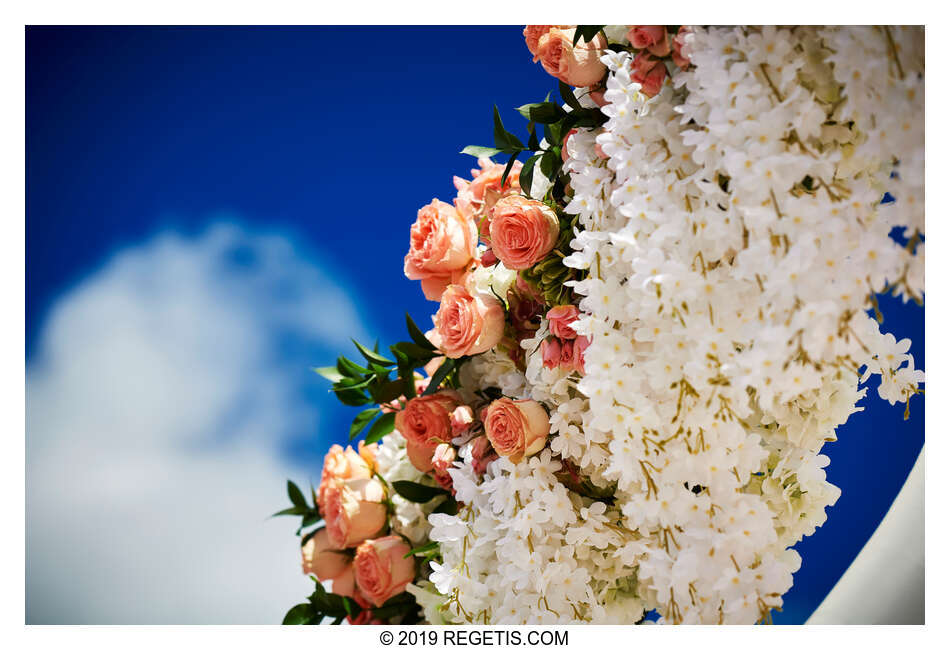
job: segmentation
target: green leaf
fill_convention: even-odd
[[[336,392],[337,399],[342,403],[349,406],[361,406],[373,403],[372,399],[364,394],[361,389],[350,389]]]
[[[517,137],[507,131],[504,127],[498,110],[496,105],[494,108],[494,146],[504,153],[517,153],[524,149],[524,146]]]
[[[394,617],[398,615],[406,613],[417,606],[415,599],[412,595],[407,592],[403,592],[386,601],[382,606],[372,609],[373,617],[382,620],[386,620]]]
[[[336,392],[354,389],[361,389],[370,385],[374,380],[376,376],[370,375],[369,377],[361,378],[344,378],[335,384],[331,389],[331,391]]]
[[[349,431],[349,439],[352,440],[359,436],[363,429],[380,413],[380,409],[376,408],[371,408],[361,412],[354,418]]]
[[[417,554],[423,555],[433,550],[438,549],[438,542],[433,541],[421,546],[412,549],[402,557],[407,558]]]
[[[400,481],[393,481],[391,485],[399,495],[408,500],[415,503],[425,503],[438,496],[443,496],[449,494],[444,490],[437,487],[428,486],[410,481],[402,480]]]
[[[453,515],[457,514],[458,510],[458,504],[456,500],[450,497],[433,510],[434,513]]]
[[[527,146],[529,150],[534,151],[538,151],[540,148],[540,143],[537,134],[536,124],[532,122],[528,124],[529,140]]]
[[[370,372],[369,369],[356,364],[344,356],[340,356],[337,361],[337,368],[340,373],[349,378],[361,378]]]
[[[542,156],[540,162],[541,173],[551,180],[558,165],[561,161],[560,157],[552,151],[547,151]]]
[[[541,154],[538,154],[528,159],[524,164],[520,173],[519,182],[523,192],[530,197],[530,195],[533,179],[534,168],[539,158],[541,158]]]
[[[362,355],[370,362],[382,366],[392,366],[396,364],[396,362],[385,357],[384,357],[376,352],[367,348],[354,339],[351,339]]]
[[[383,415],[374,422],[369,431],[365,440],[366,444],[370,444],[379,440],[386,435],[393,431],[394,427],[395,413],[391,412]]]
[[[527,119],[533,122],[544,124],[550,124],[562,120],[566,114],[562,107],[555,103],[549,102],[538,103],[526,104],[516,109]]]
[[[305,505],[304,507],[298,506],[293,507],[284,509],[273,514],[272,517],[290,515],[298,516],[306,514],[310,510]]]
[[[426,361],[439,354],[430,347],[424,347],[411,342],[399,342],[392,347],[406,355],[408,360],[426,360]]]
[[[471,155],[477,158],[484,157],[490,157],[502,152],[498,148],[470,145],[464,148],[460,153],[464,154]]]
[[[393,381],[388,381],[377,386],[372,392],[373,401],[378,404],[386,404],[398,398],[403,393],[404,387],[404,382],[400,379]]]
[[[435,393],[439,388],[442,383],[455,367],[457,360],[450,358],[446,358],[433,375],[426,389],[423,394],[427,395]]]
[[[504,187],[508,176],[517,158],[517,153],[512,154],[504,170],[503,174],[501,178],[501,186]]]
[[[572,90],[570,86],[562,81],[559,81],[559,88],[560,94],[564,102],[574,110],[579,110],[582,108]]]
[[[432,350],[437,350],[436,346],[429,341],[421,330],[414,322],[408,312],[406,314],[406,320],[408,332],[413,342],[415,342],[418,346]]]
[[[573,41],[575,47],[582,37],[586,43],[590,43],[593,39],[604,27],[603,25],[578,25],[575,30]]]
[[[312,370],[326,379],[334,383],[340,381],[344,376],[339,372],[335,366],[330,366],[328,367],[313,367]]]
[[[287,489],[288,495],[292,503],[296,506],[304,508],[309,508],[305,496],[296,484],[289,480],[287,482]]]
[[[307,624],[314,619],[316,615],[310,603],[301,603],[291,608],[287,613],[282,621],[282,625],[300,625]]]

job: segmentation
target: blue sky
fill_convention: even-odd
[[[352,336],[378,336],[384,344],[401,338],[405,311],[424,324],[434,308],[401,272],[410,226],[419,207],[435,197],[452,200],[452,175],[466,175],[475,161],[457,153],[466,144],[490,144],[492,105],[497,103],[510,130],[518,132],[521,122],[513,107],[542,99],[555,83],[530,60],[518,27],[110,28],[29,28],[26,41],[27,297],[27,618],[47,622],[269,622],[308,588],[297,572],[291,523],[264,519],[284,503],[282,477],[317,478],[324,449],[343,438],[353,412],[331,400],[309,366],[329,364]],[[923,443],[923,397],[913,399],[911,420],[872,395],[827,449],[829,479],[844,491],[825,526],[799,546],[805,560],[777,622],[802,622],[820,601],[881,519]],[[884,299],[885,326],[898,337],[910,336],[919,367],[924,365],[923,309]],[[137,607],[124,602],[134,586],[123,572],[137,566],[139,549],[176,564],[154,574],[155,586]],[[47,536],[62,529],[62,517],[73,517],[91,565],[79,569],[59,558]],[[226,591],[234,595],[209,607],[208,595]],[[67,505],[55,498],[59,489],[75,491]],[[177,490],[143,490],[170,480]]]

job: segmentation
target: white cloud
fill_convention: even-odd
[[[349,336],[361,337],[355,306],[337,282],[304,258],[282,236],[250,234],[234,226],[218,225],[193,240],[171,233],[120,254],[62,298],[52,311],[27,370],[27,559],[27,623],[274,623],[308,592],[309,581],[300,575],[292,520],[268,520],[266,515],[285,505],[284,480],[293,470],[280,459],[276,443],[317,426],[316,410],[304,393],[315,380],[307,365],[347,346]]]

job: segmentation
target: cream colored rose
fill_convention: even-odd
[[[512,400],[508,398],[500,398],[491,403],[485,411],[483,418],[487,437],[498,454],[507,457],[513,462],[517,463],[525,457],[538,453],[545,446],[550,427],[548,414],[540,404],[532,400]]]
[[[362,478],[370,478],[372,474],[371,468],[364,455],[374,453],[375,445],[365,450],[361,447],[360,452],[354,451],[350,446],[345,449],[339,445],[332,445],[325,457],[317,499],[319,508],[322,514],[326,509],[326,489],[333,480],[338,479],[344,480]]]

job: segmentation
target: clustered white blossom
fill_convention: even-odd
[[[867,314],[877,293],[894,290],[906,300],[924,296],[923,39],[920,29],[872,27],[775,29],[695,28],[685,47],[693,64],[649,100],[630,79],[631,54],[609,52],[602,58],[609,71],[603,111],[610,119],[598,133],[582,129],[567,141],[573,198],[565,212],[580,216],[567,265],[587,272],[572,288],[583,297],[577,332],[591,337],[583,377],[542,366],[538,347],[548,327],[522,343],[528,354],[525,374],[496,351],[474,358],[463,368],[462,387],[499,387],[509,396],[536,399],[551,410],[550,447],[518,464],[498,458],[480,479],[472,469],[469,445],[463,445],[452,478],[462,508],[458,515],[430,514],[431,539],[439,542],[442,556],[424,589],[412,588],[433,622],[536,623],[633,623],[654,608],[664,623],[755,623],[780,606],[801,560],[791,547],[820,525],[841,492],[826,480],[822,447],[855,410],[871,374],[880,376],[880,397],[907,403],[923,380],[905,341],[898,341]],[[594,487],[614,492],[611,499],[594,500],[569,489],[554,475],[563,468],[558,457],[569,460]],[[906,246],[890,238],[893,228],[902,228]]]

